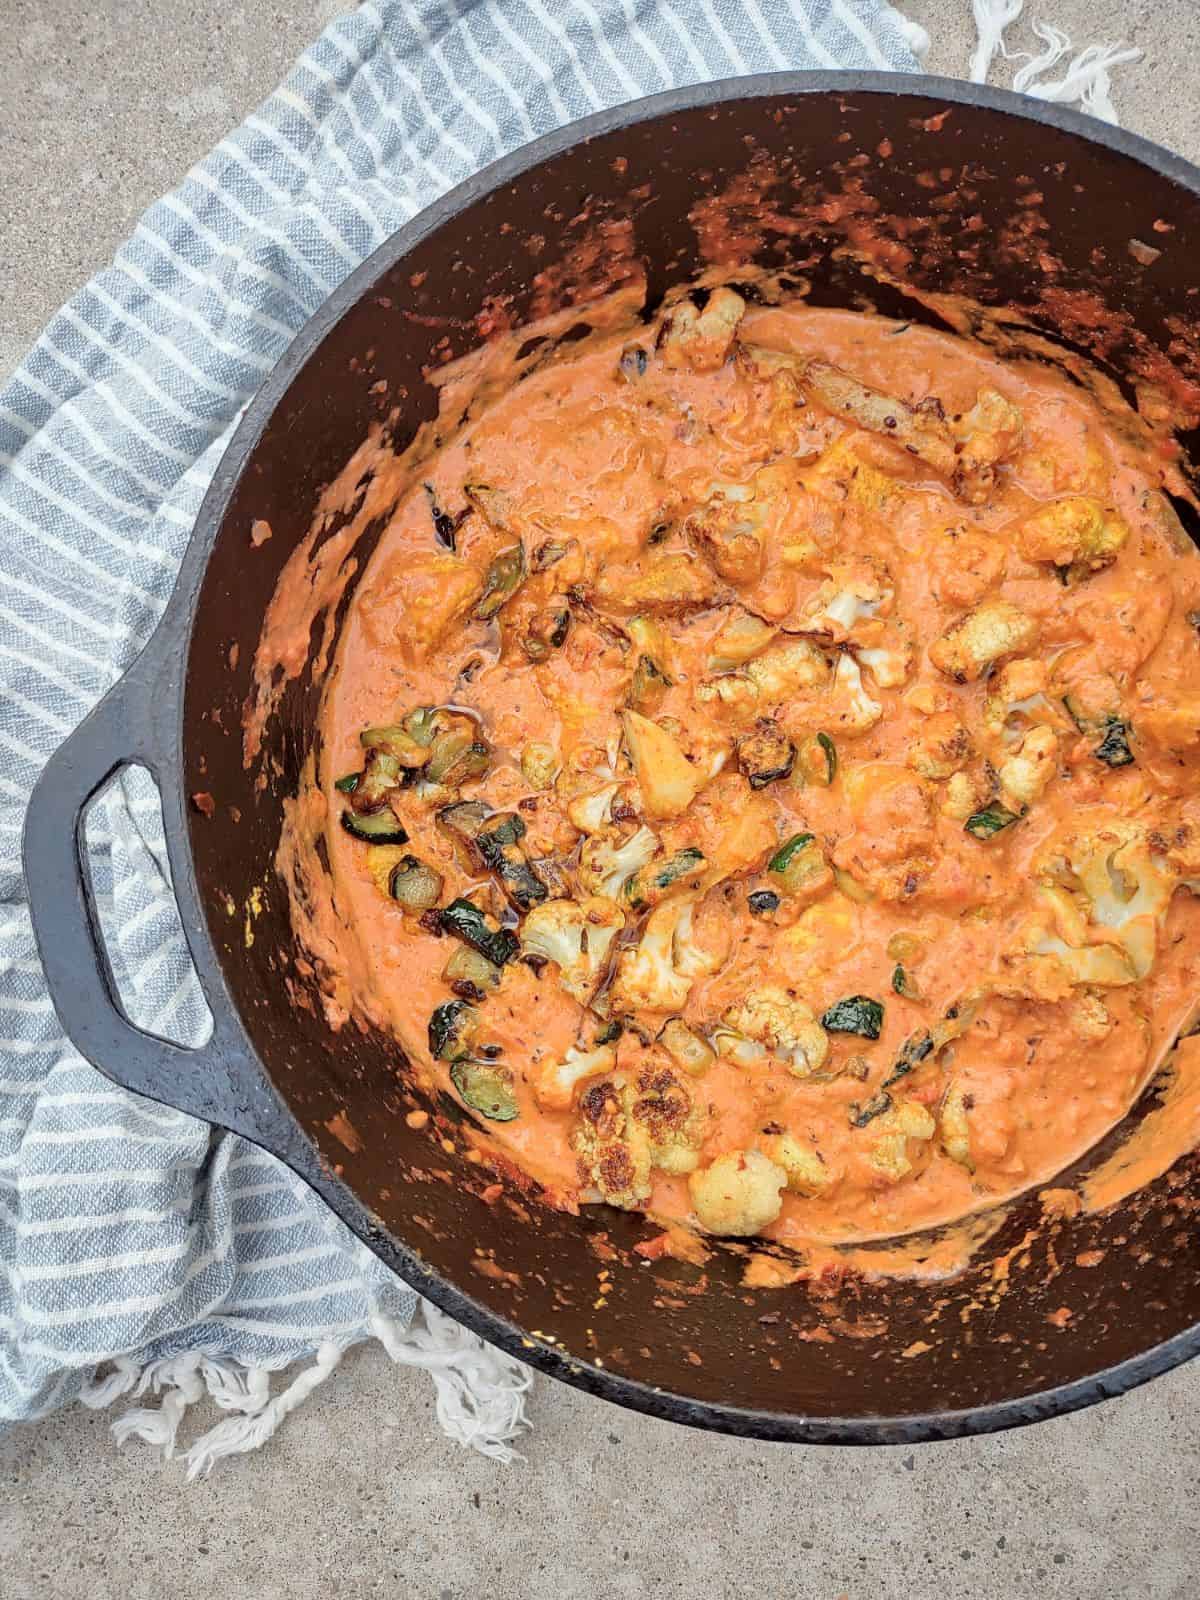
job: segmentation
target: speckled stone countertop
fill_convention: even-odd
[[[1193,1600],[1200,1568],[1200,1366],[1192,1365],[1115,1402],[1013,1434],[910,1449],[798,1449],[701,1435],[621,1411],[544,1380],[536,1385],[526,1463],[506,1470],[449,1444],[437,1430],[427,1378],[396,1368],[374,1347],[354,1352],[263,1453],[227,1461],[210,1480],[192,1484],[140,1446],[118,1455],[103,1416],[76,1409],[0,1437],[0,1595],[9,1600],[326,1600],[329,1596],[597,1600],[743,1597],[809,1600]],[[231,6],[221,0],[1,0],[5,67],[0,83],[0,373],[10,368],[60,301],[105,260],[147,204],[275,85],[297,53],[342,6],[334,0]],[[1125,125],[1200,160],[1200,11],[1191,0],[1043,0],[1033,9],[1083,42],[1123,37],[1145,48],[1145,60],[1118,73],[1115,97]],[[933,37],[929,70],[961,75],[973,40],[969,0],[900,0]]]

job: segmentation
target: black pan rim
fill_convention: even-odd
[[[1071,109],[992,87],[932,76],[884,71],[794,71],[739,77],[689,85],[611,107],[548,132],[489,165],[445,193],[396,231],[337,287],[297,334],[246,408],[202,502],[173,594],[148,652],[169,660],[175,701],[163,708],[165,762],[159,773],[176,894],[192,940],[194,962],[219,1030],[269,1085],[229,994],[203,912],[190,849],[183,780],[184,692],[197,600],[207,562],[242,471],[288,388],[336,322],[414,247],[459,213],[534,167],[586,141],[659,117],[745,100],[820,94],[877,94],[983,109],[1072,133],[1100,149],[1139,162],[1200,200],[1200,168],[1149,140]],[[330,1172],[277,1093],[275,1130],[238,1130],[282,1159],[411,1287],[471,1331],[539,1372],[634,1411],[691,1427],[765,1441],[834,1445],[910,1445],[990,1433],[1061,1415],[1118,1396],[1200,1354],[1200,1322],[1148,1350],[1094,1375],[1027,1395],[967,1408],[920,1414],[810,1417],[705,1401],[643,1383],[565,1353],[534,1337],[430,1270],[415,1251],[390,1233],[381,1238],[378,1224],[352,1190]]]

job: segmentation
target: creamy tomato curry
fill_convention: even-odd
[[[560,349],[437,451],[392,520],[357,590],[326,692],[318,805],[357,982],[423,1073],[455,1096],[505,1154],[566,1208],[603,1201],[723,1235],[831,1241],[899,1234],[961,1216],[1055,1174],[1121,1118],[1188,1014],[1198,986],[1200,827],[1200,566],[1165,497],[1170,451],[1047,368],[1005,364],[955,337],[862,314],[746,303],[724,288],[677,301],[651,325]]]

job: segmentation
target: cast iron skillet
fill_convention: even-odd
[[[1173,1367],[1200,1349],[1200,1234],[1189,1220],[1198,1165],[1189,1157],[1136,1198],[1099,1217],[1047,1223],[1035,1200],[1019,1204],[975,1266],[954,1282],[746,1292],[738,1246],[721,1246],[705,1267],[639,1261],[630,1248],[655,1231],[640,1218],[595,1208],[574,1219],[509,1194],[487,1205],[480,1172],[401,1114],[418,1103],[394,1041],[348,1028],[336,1035],[284,991],[294,944],[273,862],[282,809],[312,738],[318,686],[303,674],[268,731],[267,787],[243,768],[239,719],[265,608],[286,555],[307,529],[317,491],[344,463],[378,413],[377,381],[402,403],[401,444],[435,404],[422,367],[471,347],[486,298],[509,296],[518,320],[529,305],[533,275],[566,262],[542,290],[586,313],[587,284],[571,266],[570,249],[599,219],[628,218],[655,297],[702,265],[688,211],[766,153],[785,169],[775,204],[807,211],[805,230],[768,229],[760,257],[810,279],[815,303],[869,305],[937,322],[921,302],[878,285],[838,249],[854,216],[879,216],[906,240],[908,281],[924,289],[961,288],[987,304],[1021,303],[1052,342],[1094,354],[1127,389],[1138,347],[1165,349],[1191,316],[1194,264],[1200,257],[1200,172],[1152,145],[1076,114],[983,88],[919,77],[850,73],[773,75],[689,88],[611,110],[541,139],[458,187],[397,233],[340,287],[297,338],[246,414],[206,496],[172,602],[144,654],[48,764],[29,805],[24,858],[38,945],[62,1026],[83,1054],[119,1084],[246,1136],[283,1159],[392,1269],[450,1314],[531,1365],[595,1394],[671,1420],[768,1439],[850,1443],[911,1442],[993,1430],[1081,1407]],[[128,762],[142,762],[158,780],[181,919],[215,1023],[210,1042],[191,1052],[138,1031],[123,1014],[99,933],[80,829],[89,798]],[[252,886],[264,892],[251,948],[243,940],[243,908]],[[990,1263],[1009,1251],[1012,1287],[997,1293]],[[1129,252],[1131,237],[1163,250],[1150,266]],[[275,537],[252,550],[247,530],[261,516]],[[431,1109],[453,1141],[457,1110],[443,1102]],[[824,192],[857,198],[812,220]],[[197,790],[216,797],[211,819],[188,806]],[[351,1149],[330,1131],[342,1115],[358,1133]],[[1115,324],[1085,314],[1100,303],[1118,315]],[[1079,1266],[1080,1251],[1099,1251],[1100,1266]]]

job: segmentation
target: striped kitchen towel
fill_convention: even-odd
[[[372,1257],[281,1164],[245,1142],[116,1089],[73,1051],[61,1033],[42,982],[25,901],[19,850],[25,800],[46,757],[137,655],[158,621],[203,494],[246,403],[307,318],[369,252],[441,192],[532,137],[602,107],[691,81],[791,67],[916,68],[924,34],[878,0],[378,0],[333,21],[274,95],[144,215],[111,264],[65,305],[0,392],[0,1201],[0,1419],[32,1418],[76,1398],[95,1407],[129,1395],[162,1394],[115,1425],[172,1451],[187,1405],[208,1394],[229,1414],[187,1452],[191,1472],[261,1443],[356,1341],[376,1335],[397,1361],[428,1367],[437,1386],[439,1418],[451,1436],[504,1460],[522,1424],[527,1371],[426,1306]],[[183,1043],[199,1042],[208,1022],[172,901],[156,794],[145,773],[127,769],[92,808],[88,842],[114,964],[133,1020]],[[270,1374],[307,1355],[312,1362],[272,1396]]]

